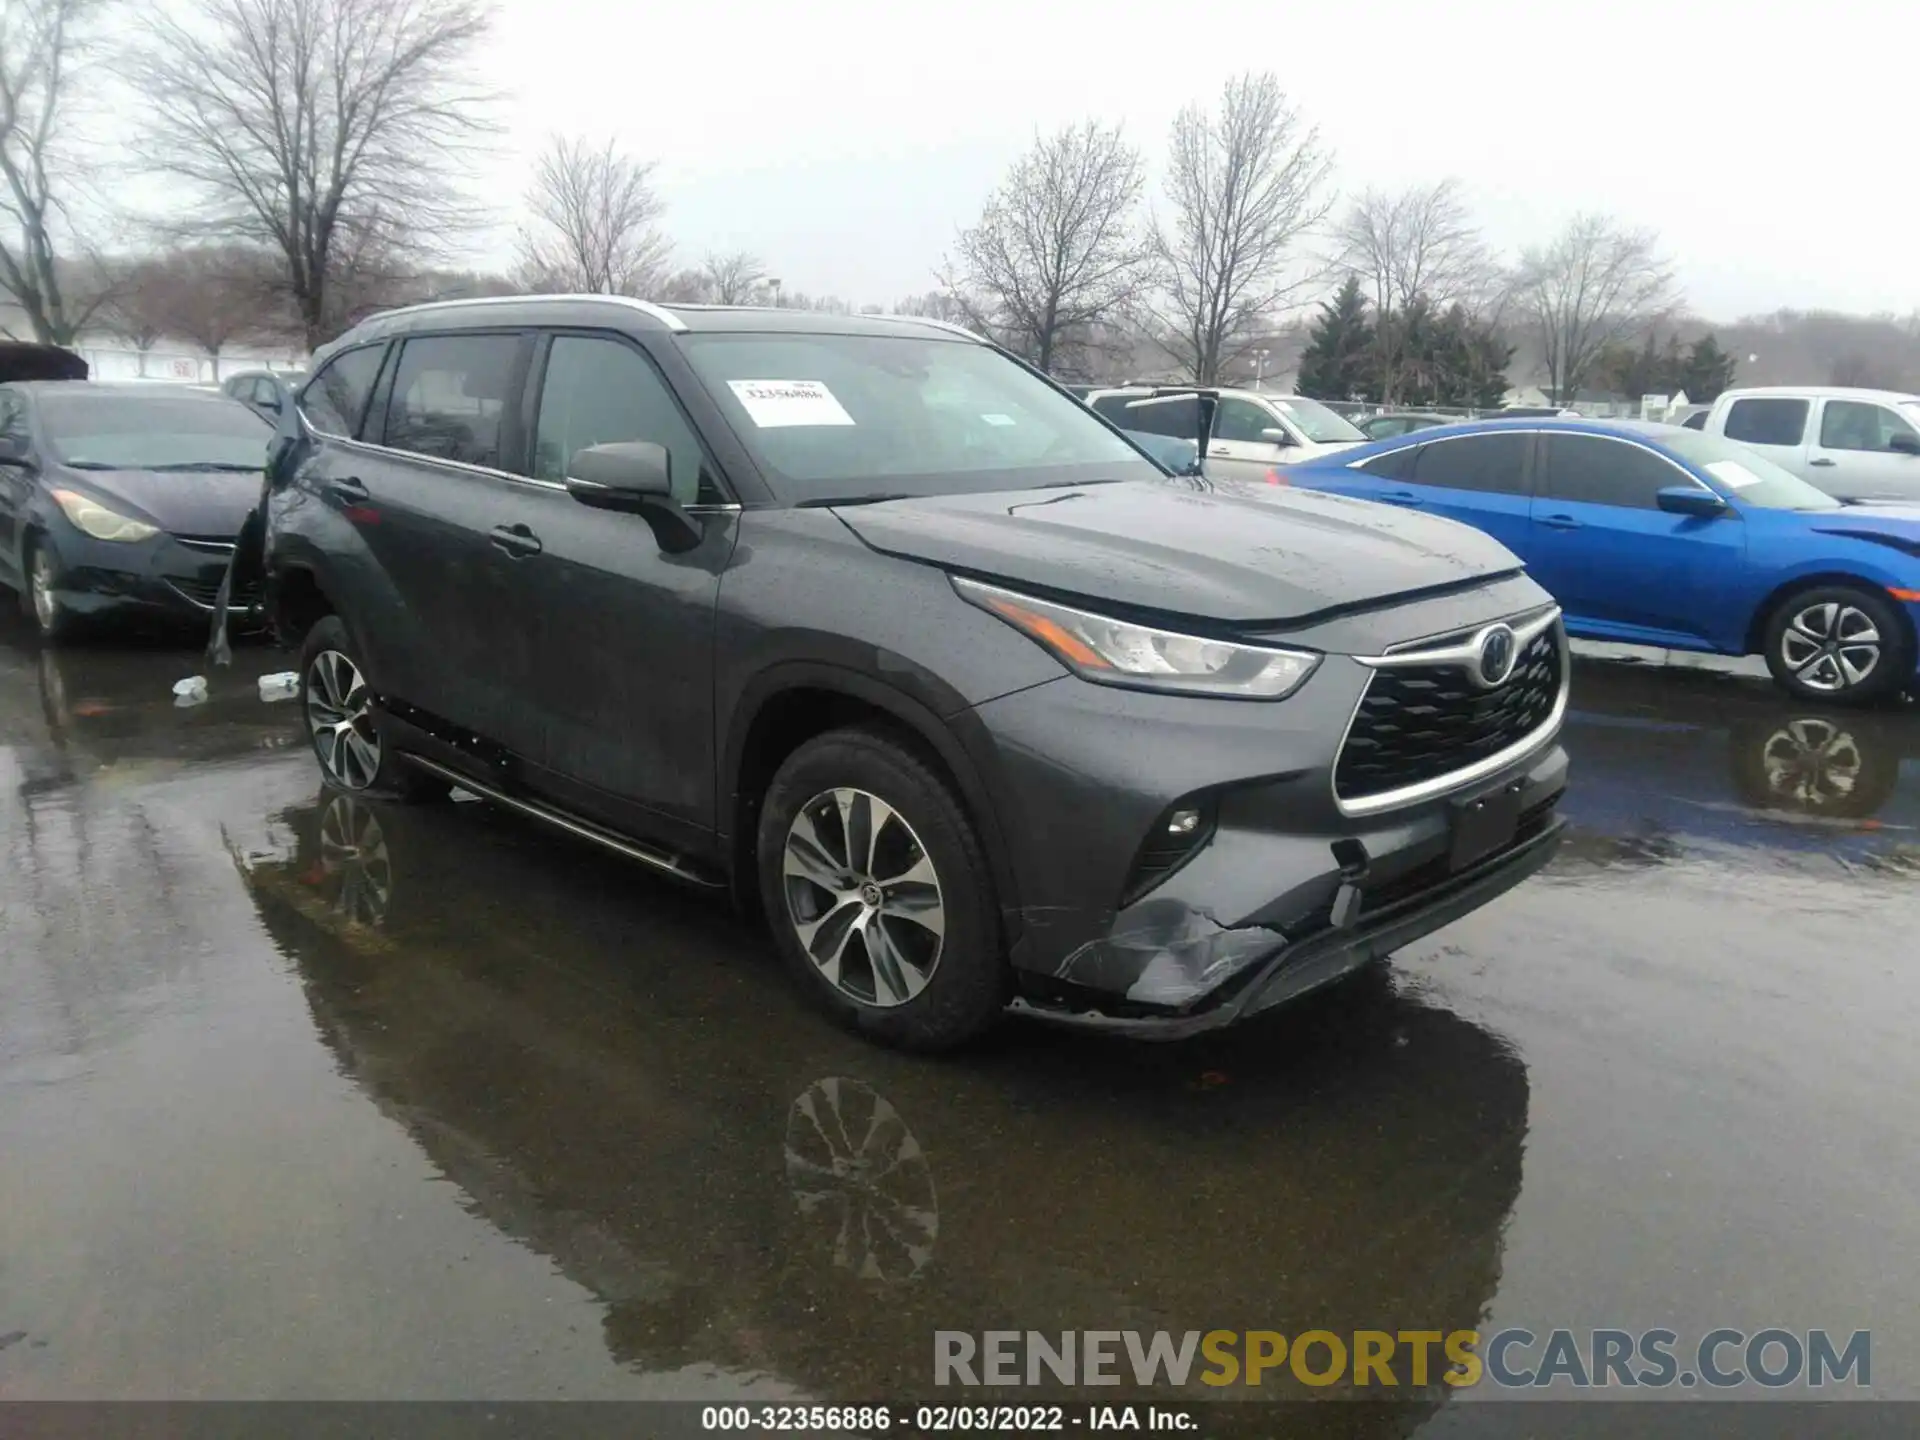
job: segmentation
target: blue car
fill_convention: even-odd
[[[1778,684],[1802,699],[1861,704],[1908,687],[1915,677],[1920,606],[1920,507],[1844,506],[1745,446],[1708,434],[1654,423],[1546,419],[1465,422],[1426,430],[1288,468],[1293,485],[1419,509],[1465,522],[1500,539],[1562,604],[1569,633],[1583,638],[1733,655],[1762,654]]]

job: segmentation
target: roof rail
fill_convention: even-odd
[[[626,296],[598,293],[535,294],[457,298],[427,301],[379,312],[370,318],[384,318],[442,308],[458,308],[494,304],[507,304],[556,300],[586,300],[618,304],[642,312],[659,321],[672,331],[682,332],[688,329],[684,321],[663,306]]]
[[[987,339],[976,332],[956,323],[930,317],[896,314],[879,314],[860,318],[868,318],[920,324],[965,337],[978,343],[987,344]]]

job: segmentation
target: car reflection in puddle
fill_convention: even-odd
[[[1021,1329],[1472,1328],[1498,1285],[1503,1230],[1519,1190],[1529,1094],[1524,1064],[1496,1035],[1399,987],[1379,966],[1270,1021],[1187,1045],[1146,1046],[1014,1025],[1000,1043],[944,1063],[876,1050],[796,1006],[752,930],[621,865],[469,803],[399,809],[334,795],[276,816],[283,844],[236,858],[265,925],[296,970],[321,1034],[343,1069],[497,1228],[546,1255],[604,1302],[606,1346],[622,1364],[660,1373],[695,1364],[759,1371],[821,1395],[897,1395],[929,1383],[934,1329]],[[1409,1409],[1379,1416],[1385,1433],[1404,1433],[1448,1394],[1436,1378]]]
[[[1768,863],[1838,863],[1881,872],[1920,873],[1920,718],[1910,707],[1855,711],[1808,709],[1756,682],[1707,672],[1585,661],[1577,666],[1565,742],[1572,758],[1572,787],[1564,807],[1573,828],[1556,866],[1668,864],[1709,851],[1766,851]]]

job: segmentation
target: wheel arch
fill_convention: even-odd
[[[1017,882],[987,786],[952,725],[915,698],[875,677],[824,662],[793,661],[780,664],[753,680],[735,707],[722,754],[717,814],[721,824],[722,849],[729,861],[737,901],[750,910],[757,904],[755,845],[761,803],[778,767],[804,742],[832,729],[872,722],[901,736],[949,781],[978,835],[995,889],[995,899],[1010,941],[1015,938],[1018,906]]]

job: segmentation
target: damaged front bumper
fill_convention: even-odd
[[[1046,978],[1026,975],[1013,1010],[1071,1025],[1151,1038],[1176,1039],[1230,1024],[1319,988],[1471,912],[1545,867],[1557,850],[1566,824],[1554,811],[1565,786],[1567,759],[1558,745],[1549,745],[1491,787],[1515,792],[1520,809],[1512,840],[1491,854],[1459,867],[1450,862],[1451,810],[1433,805],[1343,839],[1344,852],[1321,838],[1223,830],[1206,852],[1147,897],[1119,912],[1107,934],[1080,944]],[[1256,886],[1265,899],[1250,904]]]

